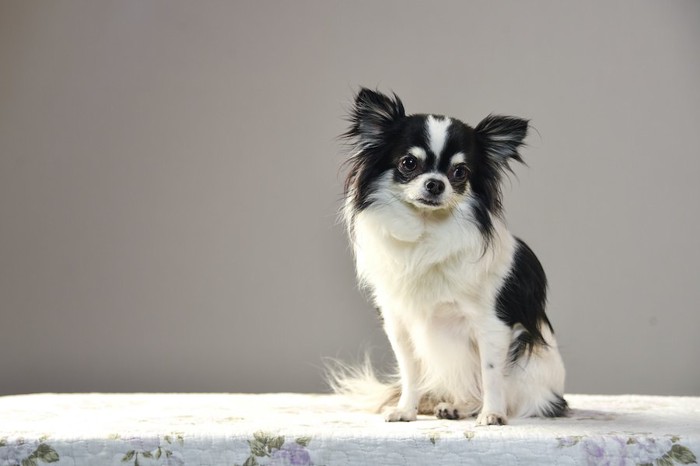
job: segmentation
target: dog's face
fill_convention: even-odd
[[[434,210],[441,209],[449,209],[463,200],[468,190],[471,158],[474,151],[474,142],[473,131],[461,122],[447,117],[432,115],[414,115],[404,119],[399,124],[394,137],[387,141],[388,149],[385,155],[390,158],[392,186],[388,187],[402,200],[420,209]]]
[[[527,131],[528,122],[519,118],[490,115],[473,128],[457,119],[436,115],[406,115],[401,101],[396,95],[392,97],[364,88],[357,94],[350,116],[351,128],[343,135],[351,142],[354,153],[349,161],[351,167],[346,182],[346,194],[349,198],[351,212],[359,212],[375,202],[401,201],[423,211],[451,209],[465,201],[470,201],[485,233],[490,229],[489,214],[499,215],[501,207],[500,183],[502,172],[508,169],[509,160],[522,161],[518,152]]]

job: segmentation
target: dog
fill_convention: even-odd
[[[394,382],[380,382],[369,365],[363,368],[337,369],[331,374],[331,384],[336,392],[366,399],[379,411],[385,407],[385,421],[414,421],[418,414],[433,414],[442,419],[461,419],[476,416],[476,425],[505,425],[510,417],[556,417],[566,415],[569,407],[563,396],[565,371],[552,328],[545,311],[547,280],[539,260],[526,243],[509,233],[503,218],[501,183],[512,161],[523,162],[519,152],[528,131],[529,120],[509,116],[489,115],[473,128],[457,119],[433,114],[406,114],[401,98],[361,87],[349,113],[350,128],[341,136],[350,147],[342,215],[353,250],[358,280],[377,306],[399,370]]]

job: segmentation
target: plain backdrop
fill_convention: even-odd
[[[409,111],[448,114],[474,125],[491,111],[530,118],[534,127],[523,155],[527,162],[504,187],[508,226],[535,249],[550,276],[549,310],[568,370],[567,392],[700,395],[700,211],[700,1],[326,1],[4,1],[0,1],[0,394],[53,391],[323,391],[322,358],[357,359],[368,347],[381,367],[393,360],[374,310],[356,288],[351,254],[336,215],[342,195],[342,147],[336,138],[345,128],[344,114],[360,85],[399,93]]]

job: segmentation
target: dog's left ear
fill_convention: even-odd
[[[478,141],[487,156],[496,163],[507,165],[508,161],[512,159],[522,163],[523,161],[518,151],[519,147],[523,145],[528,129],[528,120],[510,116],[490,115],[485,118],[476,126],[475,131]]]

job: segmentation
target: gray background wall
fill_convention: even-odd
[[[700,196],[700,3],[695,1],[500,2],[298,1],[291,2],[83,1],[0,1],[0,394],[49,391],[315,391],[323,389],[322,356],[356,357],[369,345],[380,362],[391,360],[374,312],[355,288],[351,259],[342,228],[334,222],[341,194],[339,135],[352,93],[360,84],[398,92],[410,112],[445,113],[475,124],[490,111],[529,117],[535,127],[524,155],[528,163],[505,189],[509,226],[537,251],[551,278],[550,311],[568,368],[568,392],[700,394],[700,289],[698,200]]]

